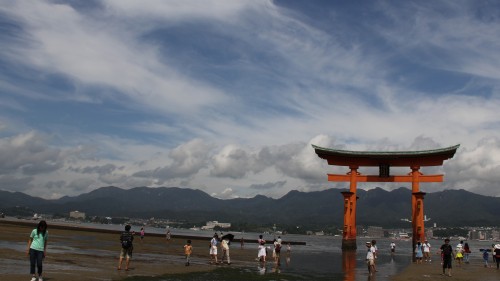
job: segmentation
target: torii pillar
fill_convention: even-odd
[[[356,206],[357,200],[356,191],[358,182],[407,182],[412,184],[412,216],[413,246],[418,240],[423,241],[425,237],[423,200],[425,193],[419,191],[419,186],[420,182],[443,182],[443,175],[424,175],[419,171],[422,166],[442,166],[444,161],[452,158],[460,145],[439,149],[419,151],[352,151],[324,148],[313,145],[314,150],[320,158],[326,159],[329,165],[346,166],[351,170],[346,174],[328,174],[328,181],[339,182],[350,182],[350,188],[348,192],[342,192],[344,199],[344,218],[342,248],[343,251],[353,250],[357,249],[356,242]],[[358,172],[359,166],[379,166],[379,175],[363,175]],[[409,167],[412,171],[406,175],[390,175],[390,166],[395,167]]]

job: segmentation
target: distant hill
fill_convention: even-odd
[[[91,192],[73,197],[65,197],[55,200],[47,200],[30,196],[17,192],[0,191],[0,211],[4,212],[16,206],[25,207],[39,213],[68,213],[74,210],[82,211],[91,216],[133,217],[146,218],[152,217],[187,221],[195,223],[213,220],[243,225],[270,225],[274,224],[306,227],[310,229],[322,229],[326,227],[340,227],[343,223],[343,201],[340,188],[313,192],[292,191],[277,200],[260,195],[252,198],[243,198],[223,200],[215,198],[200,190],[171,187],[161,187],[157,188],[139,187],[126,190],[111,186],[100,188]],[[500,226],[500,198],[479,195],[463,190],[447,190],[426,194],[424,201],[425,214],[440,226]],[[369,191],[358,190],[357,224],[395,228],[410,227],[409,223],[400,220],[411,216],[411,191],[405,188],[400,188],[389,192],[377,187]]]

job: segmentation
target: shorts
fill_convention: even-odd
[[[127,249],[123,248],[121,248],[120,257],[123,258],[130,258],[132,257],[133,247],[131,247]]]
[[[210,251],[210,255],[217,255],[217,246],[211,246]]]
[[[443,257],[443,268],[450,268],[451,270],[452,266],[452,258],[451,256],[447,257],[445,257],[447,256]]]
[[[368,266],[371,266],[375,264],[374,261],[374,259],[369,259],[366,261]]]

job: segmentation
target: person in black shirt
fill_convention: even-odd
[[[450,241],[447,237],[444,241],[445,243],[440,248],[443,261],[443,273],[441,274],[445,275],[445,269],[448,268],[448,276],[451,276],[453,253],[453,249],[451,245],[449,243]]]
[[[133,247],[133,243],[132,243],[134,238],[132,233],[130,232],[131,226],[126,224],[125,228],[125,232],[124,232],[120,235],[121,249],[118,267],[118,270],[120,270],[124,258],[126,258],[126,265],[125,270],[129,271],[129,266],[131,256],[132,258]]]

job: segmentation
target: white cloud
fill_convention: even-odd
[[[445,184],[426,188],[462,188],[497,196],[499,152],[499,109],[498,19],[489,14],[496,9],[480,7],[471,2],[399,3],[378,2],[363,8],[374,17],[350,14],[360,22],[353,28],[342,12],[343,6],[336,3],[325,4],[321,8],[328,17],[308,13],[316,8],[302,9],[290,6],[287,2],[255,1],[125,1],[113,0],[83,9],[63,3],[11,1],[0,7],[0,17],[11,24],[0,32],[2,43],[0,58],[6,66],[0,73],[0,189],[21,190],[49,198],[88,191],[104,185],[114,185],[122,187],[171,185],[198,188],[225,198],[252,196],[259,193],[277,197],[293,189],[308,191],[332,185],[326,181],[326,174],[333,171],[346,172],[340,167],[330,167],[314,153],[311,144],[356,150],[418,150],[462,144],[456,156],[444,164]]]

